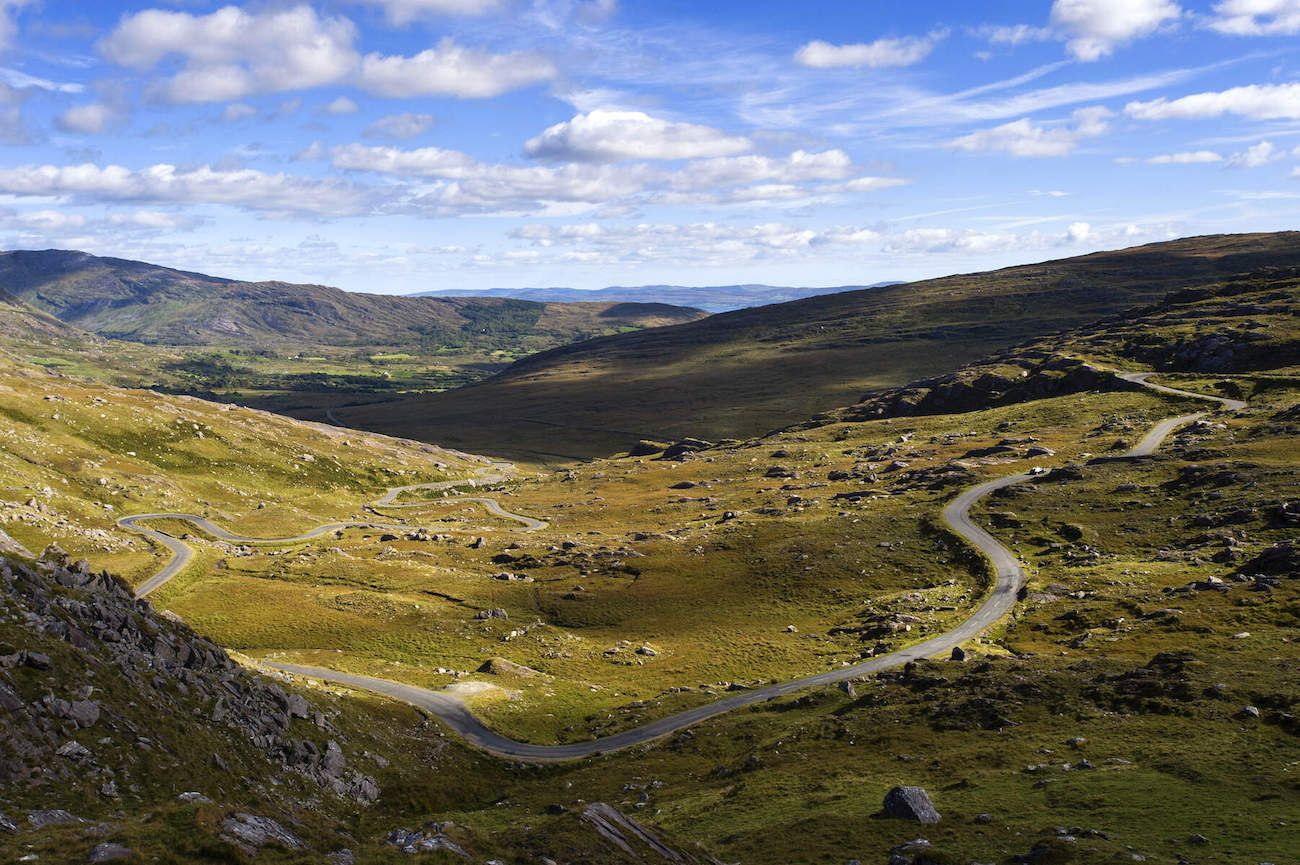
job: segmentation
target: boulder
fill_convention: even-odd
[[[81,728],[87,728],[93,726],[98,720],[100,716],[100,710],[98,702],[87,700],[73,701],[66,714],[69,719],[73,721]]]
[[[887,817],[908,820],[925,824],[940,823],[941,816],[934,806],[927,792],[919,786],[897,786],[890,790],[884,798],[882,814]]]
[[[641,440],[629,450],[629,456],[635,457],[646,456],[650,456],[659,453],[665,449],[665,445],[663,444],[648,440]]]
[[[119,862],[131,859],[135,855],[131,849],[122,845],[114,843],[102,843],[95,846],[90,852],[86,862],[93,863]]]
[[[223,819],[220,838],[235,845],[251,855],[259,848],[273,844],[293,850],[303,849],[303,842],[275,821],[269,818],[246,813],[235,813]]]
[[[497,675],[508,675],[524,677],[531,677],[541,675],[539,671],[503,658],[497,657],[484,662],[477,671]]]

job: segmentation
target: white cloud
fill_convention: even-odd
[[[363,133],[366,137],[405,139],[414,137],[426,131],[433,124],[434,119],[430,114],[407,113],[385,116],[372,123]]]
[[[102,132],[118,119],[118,114],[114,109],[104,103],[90,103],[69,108],[56,118],[56,126],[62,131],[80,134],[97,134]]]
[[[324,112],[333,115],[344,115],[356,113],[360,109],[355,101],[345,96],[339,96],[324,107]]]
[[[1206,150],[1186,151],[1167,154],[1162,154],[1151,157],[1146,160],[1147,164],[1160,165],[1174,164],[1178,165],[1216,163],[1224,161],[1224,157],[1217,152]]]
[[[753,147],[747,138],[729,135],[711,127],[689,123],[666,121],[641,112],[598,109],[551,126],[525,144],[525,150],[531,156],[559,161],[610,162],[629,159],[670,160],[726,156],[744,152]]]
[[[221,119],[226,122],[234,122],[257,115],[256,109],[249,105],[242,103],[233,103],[226,106],[221,113]]]
[[[922,37],[881,38],[869,43],[834,44],[819,40],[808,42],[796,51],[794,58],[801,65],[813,68],[866,67],[875,68],[911,66],[926,58],[947,35],[947,31],[938,31]]]
[[[121,65],[140,70],[152,69],[170,55],[184,58],[185,66],[161,87],[168,100],[181,103],[223,101],[240,98],[253,93],[303,89],[339,82],[352,74],[359,60],[353,46],[355,28],[345,17],[320,17],[310,6],[302,5],[291,8],[251,13],[231,5],[204,16],[154,9],[126,16],[98,46],[105,57]]]
[[[298,213],[329,215],[356,214],[367,210],[370,196],[366,190],[336,181],[310,179],[283,174],[270,174],[251,169],[223,170],[205,166],[187,169],[168,164],[157,164],[137,171],[118,165],[101,166],[87,163],[68,166],[32,165],[0,169],[0,192],[16,196],[69,198],[93,202],[118,201],[142,201],[220,204],[275,214]]]
[[[463,98],[484,98],[551,79],[557,72],[549,60],[537,54],[522,52],[496,55],[459,46],[449,37],[440,40],[436,47],[412,56],[369,54],[362,61],[359,83],[369,92],[383,97],[404,98],[419,96],[445,95]]]
[[[678,185],[692,187],[732,186],[762,182],[795,183],[846,179],[855,171],[854,163],[847,153],[837,148],[819,152],[797,150],[784,158],[753,155],[707,159],[690,162],[679,175]]]
[[[31,5],[34,0],[0,0],[0,52],[10,48],[17,33],[17,25],[13,17],[15,11],[25,6]]]
[[[479,164],[474,158],[462,152],[434,147],[406,150],[393,147],[368,147],[357,143],[333,149],[332,154],[332,164],[338,168],[417,177],[466,178]]]
[[[952,140],[946,145],[952,149],[973,152],[1004,152],[1015,156],[1030,157],[1058,157],[1070,154],[1083,139],[1103,134],[1108,128],[1109,110],[1099,106],[1076,110],[1072,115],[1073,127],[1059,126],[1048,128],[1025,118],[965,135]]]
[[[1124,111],[1129,117],[1146,120],[1189,119],[1211,118],[1231,114],[1257,119],[1300,119],[1300,83],[1273,85],[1249,85],[1231,88],[1223,91],[1208,91],[1171,100],[1160,98],[1145,102],[1137,101],[1127,104]]]
[[[980,36],[995,44],[1018,45],[1026,43],[1046,41],[1054,37],[1053,30],[1049,27],[1039,27],[1023,24],[1002,26],[996,25],[985,26],[974,30],[975,34]]]
[[[1178,18],[1183,13],[1179,5],[1171,0],[1055,0],[1051,12],[1051,24],[1068,36],[1067,49],[1072,56],[1084,61],[1094,61],[1111,54],[1116,47],[1154,32],[1162,25]]]
[[[1092,228],[1090,224],[1086,222],[1079,221],[1070,224],[1067,229],[1066,236],[1067,240],[1072,243],[1081,243],[1087,240],[1092,234]]]
[[[186,230],[194,227],[199,222],[195,218],[181,214],[147,210],[137,210],[132,212],[111,214],[108,219],[109,224],[118,227],[140,229],[152,231],[167,231]]]
[[[1225,34],[1247,36],[1293,35],[1300,32],[1300,0],[1224,0],[1213,7],[1215,17],[1208,23],[1211,28]]]
[[[1229,167],[1240,168],[1255,168],[1260,167],[1283,158],[1285,154],[1277,148],[1270,142],[1265,140],[1251,146],[1244,151],[1233,154],[1226,163]]]
[[[420,17],[445,16],[477,16],[498,10],[502,5],[501,0],[359,0],[369,5],[381,7],[388,21],[395,25],[405,25]]]

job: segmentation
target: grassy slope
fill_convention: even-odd
[[[58,250],[9,252],[0,255],[0,286],[17,298],[64,321],[104,336],[171,345],[316,346],[414,345],[513,344],[540,336],[547,345],[625,327],[642,327],[693,320],[702,312],[659,304],[600,304],[556,305],[491,298],[449,300],[351,293],[324,286],[228,280],[137,262]]]
[[[154,510],[202,513],[251,532],[274,532],[289,526],[307,527],[346,515],[377,496],[388,486],[470,475],[472,464],[459,456],[428,445],[400,442],[362,433],[327,430],[257,411],[135,390],[121,390],[70,378],[0,358],[0,513],[0,526],[34,551],[55,540],[70,552],[138,581],[157,567],[157,557],[144,541],[114,528],[117,516]]]
[[[530,357],[480,386],[340,412],[345,422],[366,428],[527,458],[600,456],[626,449],[638,437],[669,439],[688,434],[706,438],[747,437],[856,400],[863,392],[945,372],[999,348],[1154,301],[1170,291],[1269,266],[1300,263],[1300,233],[1201,237],[997,271],[839,294],[728,313],[676,327],[595,340]],[[512,420],[508,426],[498,423],[504,409]]]

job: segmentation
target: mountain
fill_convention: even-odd
[[[458,289],[420,292],[411,296],[452,298],[465,297],[496,297],[548,302],[616,301],[620,302],[665,303],[702,309],[715,313],[815,296],[898,284],[887,281],[869,285],[829,287],[786,287],[755,284],[712,286],[649,285],[639,286],[614,286],[591,290],[560,287],[495,288],[480,290]]]
[[[525,358],[480,385],[336,412],[343,424],[527,458],[583,458],[625,450],[639,439],[745,438],[857,400],[863,393],[950,371],[1001,348],[1157,301],[1167,293],[1270,267],[1300,266],[1300,232],[1197,237],[999,270],[840,293],[725,313],[682,325],[591,340]],[[506,406],[513,422],[503,427],[496,420]]]
[[[702,311],[658,304],[604,302],[579,304],[547,303],[496,298],[436,299],[353,293],[326,286],[232,280],[122,259],[99,257],[76,251],[48,250],[0,252],[0,289],[36,310],[103,337],[166,345],[313,346],[407,346],[434,349],[466,346],[534,350],[598,334],[691,321],[706,315]]]

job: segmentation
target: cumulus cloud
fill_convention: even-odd
[[[947,35],[947,31],[937,31],[922,37],[881,38],[869,43],[835,44],[819,40],[808,42],[797,50],[794,56],[795,61],[804,66],[814,68],[865,67],[875,68],[911,66],[926,58]]]
[[[1224,157],[1217,152],[1206,150],[1186,151],[1167,154],[1162,154],[1151,157],[1146,160],[1147,164],[1160,165],[1174,165],[1197,164],[1216,163],[1224,161]]]
[[[1208,26],[1221,33],[1242,36],[1294,35],[1300,32],[1300,0],[1224,0],[1213,7],[1214,16]]]
[[[430,114],[408,113],[384,116],[369,125],[362,135],[372,138],[384,138],[405,139],[414,137],[426,131],[433,124],[434,119]]]
[[[162,86],[162,93],[171,101],[184,103],[226,101],[255,93],[303,89],[339,82],[351,74],[357,65],[354,25],[343,17],[321,17],[308,5],[253,13],[231,5],[206,15],[152,9],[126,16],[99,45],[101,53],[111,61],[133,69],[150,70],[172,55],[185,59],[185,66]]]
[[[1212,118],[1232,114],[1260,120],[1285,119],[1300,119],[1300,83],[1272,85],[1249,85],[1236,87],[1221,91],[1208,91],[1171,100],[1163,98],[1147,101],[1134,101],[1125,106],[1125,113],[1131,117],[1144,120],[1192,119]]]
[[[345,96],[339,96],[326,105],[323,109],[325,113],[333,115],[344,115],[356,113],[360,109],[355,101]]]
[[[554,78],[556,70],[550,61],[538,54],[523,52],[496,55],[463,47],[447,36],[434,47],[413,56],[369,54],[362,61],[359,82],[367,91],[380,96],[398,98],[441,95],[463,98],[484,98]]]
[[[1051,25],[1067,36],[1067,51],[1078,60],[1095,61],[1112,53],[1116,47],[1155,32],[1159,27],[1180,17],[1182,10],[1174,0],[1055,0],[1051,12]]]
[[[279,173],[272,174],[250,169],[224,170],[206,166],[186,169],[169,164],[158,164],[136,171],[119,165],[86,164],[69,166],[31,165],[0,169],[0,192],[19,197],[52,197],[94,202],[115,201],[220,204],[273,214],[298,213],[329,215],[353,215],[367,210],[371,195],[364,189],[337,181],[308,179]]]
[[[354,144],[333,149],[330,157],[335,168],[435,181],[407,201],[409,206],[451,212],[535,212],[554,202],[580,203],[606,206],[632,202],[716,204],[790,201],[835,193],[867,193],[903,184],[908,181],[888,177],[854,176],[859,171],[847,154],[837,149],[820,152],[796,151],[784,158],[752,155],[693,160],[670,172],[644,162],[618,163],[577,162],[554,167],[483,163],[463,152],[433,147],[412,149]]]
[[[183,67],[156,88],[169,101],[181,103],[232,101],[257,93],[297,90],[354,81],[373,94],[388,97],[447,95],[465,98],[487,97],[553,77],[556,69],[542,56],[525,52],[496,55],[460,46],[449,38],[414,56],[369,54],[362,58],[355,48],[356,28],[347,18],[323,16],[306,4],[254,13],[231,5],[206,15],[152,9],[126,16],[98,46],[105,58],[129,68],[149,71],[173,56],[183,59]]]
[[[447,16],[477,16],[498,10],[501,6],[501,0],[359,0],[359,1],[382,9],[388,21],[395,25],[405,25],[420,17]]]
[[[57,127],[62,131],[79,134],[100,134],[118,119],[118,114],[113,108],[103,103],[90,103],[72,107],[60,114],[55,121]]]
[[[1083,139],[1103,134],[1108,128],[1108,118],[1113,115],[1108,109],[1099,106],[1076,110],[1072,116],[1073,126],[1045,127],[1025,118],[965,135],[948,142],[948,148],[970,152],[1003,152],[1020,157],[1058,157],[1070,154]]]
[[[552,126],[526,143],[525,150],[530,156],[557,161],[611,162],[629,159],[670,160],[725,156],[741,153],[753,148],[748,138],[729,135],[711,127],[689,123],[666,121],[641,112],[597,109]]]
[[[1233,154],[1226,162],[1227,166],[1235,168],[1255,168],[1263,166],[1283,158],[1285,154],[1270,142],[1266,140],[1261,141],[1241,152]]]

